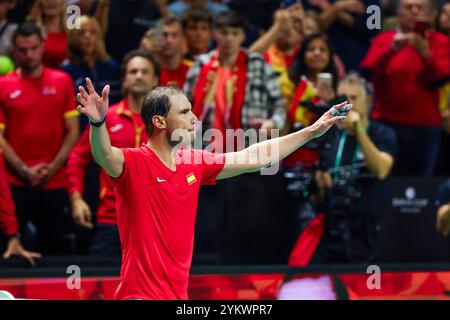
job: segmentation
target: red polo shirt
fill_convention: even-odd
[[[118,225],[122,248],[121,280],[115,295],[115,299],[187,299],[188,280],[193,251],[195,222],[200,185],[213,184],[224,165],[224,155],[211,153],[200,150],[181,150],[177,152],[177,163],[175,172],[167,167],[147,145],[137,149],[122,149],[124,156],[123,172],[118,179],[112,179],[116,187]]]
[[[167,68],[161,68],[160,72],[159,85],[162,86],[166,86],[172,83],[175,83],[179,88],[183,88],[184,82],[185,82],[187,73],[192,64],[192,62],[188,60],[182,60],[177,69],[171,70]]]
[[[42,74],[36,78],[23,77],[15,71],[5,76],[0,78],[0,128],[6,128],[6,138],[11,146],[20,158],[30,167],[40,163],[51,163],[59,151],[65,136],[65,118],[79,116],[76,108],[74,88],[70,76],[64,72],[44,67]],[[48,183],[41,188],[50,189],[65,188],[67,183],[65,175],[65,168],[61,167]],[[25,186],[24,181],[14,174],[10,172],[10,183],[19,186]]]
[[[372,117],[376,120],[380,120],[408,126],[430,127],[440,125],[441,119],[438,108],[439,102],[439,94],[436,82],[450,76],[450,45],[448,36],[435,32],[429,32],[429,55],[427,59],[422,58],[412,46],[408,44],[395,53],[391,48],[393,38],[397,31],[388,31],[380,34],[376,37],[360,67],[370,70],[373,76],[372,80],[374,85],[375,93],[375,102]]]
[[[0,149],[0,230],[6,235],[15,235],[18,231],[17,220],[15,214],[15,206],[11,194],[7,178],[7,172],[4,163],[3,155]]]
[[[142,119],[140,114],[132,113],[129,109],[128,104],[128,100],[125,99],[115,105],[111,106],[107,112],[105,124],[109,134],[112,146],[120,148],[131,147],[139,147],[143,144],[147,143],[148,139]],[[89,138],[89,129],[86,129],[82,136],[70,154],[68,159],[67,168],[67,174],[69,182],[69,193],[79,192],[84,193],[85,175],[88,166],[93,158]],[[116,224],[116,199],[113,185],[110,178],[103,168],[100,172],[100,184],[99,203],[97,211],[97,221],[101,223]]]

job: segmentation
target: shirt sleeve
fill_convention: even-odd
[[[375,38],[366,55],[360,65],[360,71],[365,78],[370,78],[374,75],[379,73],[384,72],[387,62],[394,56],[395,52],[391,49],[392,41],[394,33],[385,32],[380,34]]]
[[[397,150],[398,148],[397,143],[397,139],[394,131],[390,128],[386,126],[381,126],[383,127],[378,128],[375,135],[371,138],[376,146],[380,151],[385,152],[389,154],[395,159],[397,155]]]
[[[201,173],[202,171],[201,180],[201,185],[213,185],[216,183],[216,179],[222,170],[225,164],[225,154],[212,153],[207,151],[202,151],[202,157],[203,161],[201,163]]]
[[[114,186],[118,186],[123,184],[129,177],[132,173],[133,170],[136,166],[132,152],[129,148],[121,148],[119,149],[123,152],[124,160],[122,172],[120,176],[116,178],[110,177],[112,182],[113,182]]]
[[[433,84],[437,84],[441,81],[448,81],[450,77],[450,41],[448,37],[438,34],[434,34],[435,36],[432,43],[432,46],[430,43],[429,56],[426,60],[426,76],[428,81]]]

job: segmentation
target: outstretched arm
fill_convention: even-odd
[[[264,141],[253,145],[239,152],[229,153],[225,154],[225,165],[221,172],[217,178],[222,179],[238,175],[249,172],[257,171],[280,161],[305,144],[312,139],[322,136],[327,131],[336,123],[345,119],[345,116],[352,106],[346,102],[334,106],[312,125],[301,130],[285,136]]]
[[[116,178],[120,176],[123,170],[124,158],[122,151],[119,149],[111,146],[110,138],[104,123],[100,127],[91,126],[90,131],[90,137],[91,149],[94,159],[111,177]],[[108,84],[103,88],[101,97],[97,94],[90,79],[86,77],[88,92],[85,91],[83,87],[79,87],[80,92],[77,96],[80,103],[78,110],[89,118],[91,122],[99,122],[105,118],[106,112],[108,109],[108,96],[110,88]]]

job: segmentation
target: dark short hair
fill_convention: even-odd
[[[138,50],[133,50],[127,53],[123,59],[121,64],[120,69],[121,78],[124,79],[127,71],[128,64],[132,59],[136,57],[140,57],[149,61],[149,62],[153,67],[154,73],[157,77],[159,74],[159,66],[155,59],[154,59],[152,55],[143,50],[137,49]]]
[[[233,11],[227,11],[218,15],[215,20],[215,25],[216,29],[227,28],[225,27],[237,28],[241,29],[245,31],[247,26],[247,20],[243,17]]]
[[[13,34],[12,41],[13,41],[13,45],[15,45],[16,39],[19,37],[27,37],[35,35],[37,35],[40,40],[43,41],[42,31],[41,30],[37,24],[31,21],[25,21],[25,22],[19,25]]]
[[[185,11],[181,17],[181,24],[184,30],[185,29],[186,29],[190,23],[195,23],[204,22],[211,26],[213,21],[212,16],[209,12],[209,11],[203,8],[196,8]]]
[[[146,128],[146,131],[149,137],[153,134],[154,130],[152,119],[155,115],[166,117],[168,114],[172,105],[171,106],[170,96],[173,95],[184,94],[182,89],[175,85],[170,85],[168,86],[161,86],[156,88],[147,94],[144,99],[141,112],[141,116]]]

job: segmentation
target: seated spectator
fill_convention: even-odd
[[[141,44],[141,49],[152,54],[160,66],[159,86],[166,86],[170,84],[176,84],[179,88],[183,87],[186,77],[187,72],[192,64],[192,62],[183,58],[185,53],[185,41],[182,28],[181,23],[176,17],[169,17],[161,21],[159,26],[155,29],[149,29],[142,39]]]
[[[332,58],[333,54],[327,38],[324,34],[314,34],[305,38],[301,48],[287,74],[283,74],[280,79],[282,92],[288,104],[287,120],[286,124],[285,131],[290,132],[296,131],[310,125],[318,118],[318,114],[314,112],[329,103],[333,104],[336,94],[337,73],[335,64]],[[317,142],[307,144],[302,148],[296,151],[284,160],[284,164],[293,169],[300,169],[308,171],[314,170],[319,160],[319,152]],[[319,73],[328,73],[332,76],[328,84],[319,84],[318,79]]]
[[[193,111],[203,123],[203,129],[215,128],[219,130],[225,138],[226,129],[237,129],[241,128],[245,130],[256,127],[269,130],[283,127],[285,118],[285,104],[281,93],[276,74],[270,66],[263,60],[261,55],[243,50],[241,46],[245,38],[245,25],[240,16],[233,12],[227,12],[217,16],[214,36],[218,48],[206,55],[200,56],[189,71],[185,86],[185,91],[193,106]],[[222,144],[218,150],[226,151],[226,145]]]
[[[16,5],[16,0],[0,0],[0,55],[8,56],[11,54],[12,44],[11,42],[13,33],[17,27],[17,24],[10,21],[7,15],[9,11],[13,9]]]
[[[123,57],[129,52],[138,48],[141,40],[148,29],[154,27],[158,19],[169,16],[166,10],[166,1],[133,0],[121,1],[99,0],[96,4],[95,15],[106,38],[106,48],[108,53],[117,61],[122,61]]]
[[[197,8],[203,8],[207,10],[214,18],[221,13],[229,10],[227,6],[216,2],[211,0],[176,0],[168,5],[167,9],[170,13],[179,18],[183,15],[182,14],[190,9]]]
[[[13,52],[18,68],[9,74],[0,78],[0,146],[4,152],[4,156],[9,168],[9,180],[16,208],[20,233],[25,239],[28,222],[32,222],[36,230],[37,250],[45,254],[60,254],[67,253],[63,247],[62,237],[68,206],[67,183],[65,171],[65,163],[70,151],[77,141],[79,132],[78,114],[74,97],[74,90],[71,77],[62,71],[44,67],[42,60],[44,49],[44,41],[40,29],[32,22],[28,21],[18,27],[13,35]]]
[[[383,122],[395,130],[397,136],[399,149],[398,156],[393,173],[397,175],[424,175],[431,176],[435,168],[440,142],[440,135],[441,115],[439,111],[439,86],[443,84],[450,75],[450,42],[448,36],[429,30],[423,33],[416,28],[416,21],[420,20],[429,21],[432,5],[429,0],[400,0],[398,11],[398,29],[380,33],[375,39],[361,65],[361,72],[368,78],[372,80],[376,94],[372,119]]]
[[[443,182],[439,187],[437,194],[437,199],[436,204],[438,209],[437,210],[436,227],[438,232],[447,237],[450,232],[450,179]]]
[[[313,8],[319,11],[319,18],[324,31],[329,36],[330,42],[335,52],[342,60],[347,70],[355,70],[364,57],[370,45],[372,39],[379,31],[375,28],[370,28],[366,25],[370,16],[366,11],[366,8],[372,5],[379,6],[379,0],[309,0],[305,2],[305,9],[309,9]]]
[[[141,115],[141,107],[145,96],[157,85],[158,77],[158,68],[152,57],[146,53],[135,50],[125,56],[121,67],[123,83],[123,89],[127,97],[115,105],[111,106],[107,112],[106,121],[106,127],[110,135],[111,145],[119,148],[128,147],[139,147],[147,142],[148,138]],[[121,255],[120,239],[116,219],[116,211],[114,187],[108,174],[102,169],[100,173],[100,188],[99,192],[100,200],[97,210],[97,218],[96,231],[90,251],[90,255],[102,256]],[[89,206],[83,198],[85,183],[85,176],[89,163],[93,159],[90,146],[88,129],[84,133],[71,153],[68,159],[67,171],[69,183],[69,190],[73,217],[76,223],[84,228],[94,228],[94,220]]]
[[[193,9],[187,11],[182,15],[181,22],[187,44],[187,49],[188,51],[185,58],[194,62],[196,57],[202,54],[208,53],[209,51],[212,40],[212,17],[206,9]]]
[[[72,78],[75,88],[77,88],[85,83],[86,77],[89,77],[93,82],[95,88],[100,91],[107,84],[111,86],[109,98],[112,103],[116,103],[121,100],[120,83],[120,69],[118,63],[110,57],[106,51],[102,32],[95,18],[86,16],[79,17],[80,29],[73,29],[69,31],[68,48],[68,62],[62,65],[62,69],[68,73]],[[88,123],[87,117],[82,116],[80,120],[80,132],[82,132]]]
[[[349,113],[346,121],[341,123],[326,137],[327,143],[325,148],[321,150],[321,170],[316,172],[316,178],[317,184],[321,191],[323,202],[321,208],[324,215],[320,215],[310,223],[314,225],[319,219],[323,234],[314,253],[311,257],[309,264],[324,264],[369,263],[379,261],[378,243],[381,227],[379,200],[384,187],[382,182],[389,174],[395,160],[397,147],[395,135],[393,131],[384,125],[369,121],[369,115],[372,97],[367,87],[365,80],[355,74],[351,74],[339,83],[337,93],[354,106]],[[291,265],[298,265],[291,260]],[[315,228],[320,229],[316,224]]]
[[[44,65],[51,68],[60,68],[67,57],[66,50],[67,46],[66,13],[66,7],[65,0],[36,0],[32,10],[28,18],[36,23],[42,30],[45,41],[45,47],[43,59]]]
[[[32,266],[36,265],[34,259],[42,257],[39,253],[31,252],[24,249],[18,237],[18,228],[17,219],[15,215],[15,206],[11,194],[8,182],[7,173],[4,162],[2,151],[0,149],[0,252],[3,252],[3,245],[2,241],[3,235],[6,236],[6,250],[2,256],[5,260],[14,255],[20,256],[28,260]]]
[[[264,56],[265,60],[280,74],[287,72],[287,70],[292,64],[299,50],[303,36],[303,31],[304,13],[302,7],[295,5],[285,9],[277,11],[275,15],[275,20],[271,28],[263,35],[250,47],[249,51],[257,52]]]

